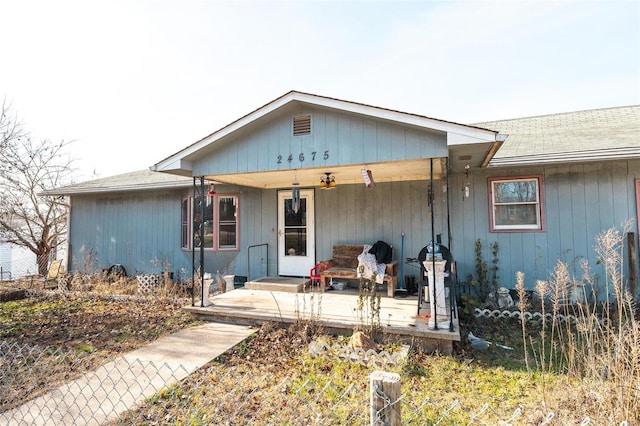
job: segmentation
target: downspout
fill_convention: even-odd
[[[72,233],[71,224],[71,217],[73,205],[73,198],[70,194],[68,197],[68,205],[66,223],[67,231],[65,247],[66,263],[66,272],[69,274],[71,271],[71,259],[72,255],[71,250],[72,250],[71,239],[71,231]]]

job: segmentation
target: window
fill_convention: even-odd
[[[238,196],[217,194],[203,197],[188,197],[183,199],[181,207],[181,248],[187,249],[203,247],[210,250],[238,250]],[[201,229],[204,235],[201,242]],[[204,215],[201,213],[204,206]]]
[[[507,179],[501,178],[489,178],[490,204],[490,223],[491,231],[538,231],[543,230],[543,213],[541,184],[542,176],[529,176],[531,177],[511,178]]]
[[[218,234],[218,250],[232,250],[238,248],[238,213],[237,209],[238,203],[238,196],[217,196],[218,214],[218,220],[217,224]]]

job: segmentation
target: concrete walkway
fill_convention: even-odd
[[[199,368],[245,339],[254,331],[251,327],[218,323],[207,323],[202,325],[185,329],[168,336],[162,337],[150,344],[120,357],[77,379],[7,412],[0,413],[0,424],[21,425],[98,425],[117,418],[119,414],[133,407],[167,387],[183,379]]]

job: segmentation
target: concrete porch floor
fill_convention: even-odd
[[[301,320],[310,320],[320,324],[326,332],[331,333],[350,335],[355,327],[361,323],[357,309],[358,299],[358,290],[297,293],[293,292],[245,288],[239,288],[232,291],[210,297],[210,305],[201,308],[199,299],[194,306],[187,306],[182,309],[203,320],[246,325],[259,325],[266,322],[274,322],[286,326]],[[426,350],[437,350],[444,353],[452,352],[453,342],[460,340],[459,324],[457,318],[453,318],[453,332],[448,329],[429,330],[425,316],[417,317],[417,296],[391,298],[383,296],[381,300],[380,321],[384,340],[418,344]]]

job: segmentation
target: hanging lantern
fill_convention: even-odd
[[[300,206],[300,191],[297,187],[293,187],[292,190],[292,207],[293,211],[297,214],[299,212]]]
[[[300,191],[298,187],[300,184],[298,180],[297,179],[297,171],[294,176],[294,180],[292,183],[292,207],[293,211],[297,214],[299,212],[300,206]]]
[[[468,163],[465,167],[464,176],[464,181],[462,190],[463,192],[463,197],[467,199],[470,195],[470,166]]]

